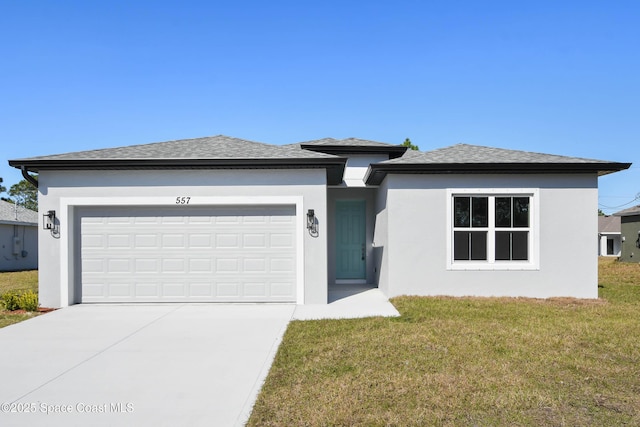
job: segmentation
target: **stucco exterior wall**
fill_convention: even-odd
[[[621,217],[621,234],[624,238],[622,245],[621,256],[620,260],[624,262],[631,262],[640,263],[640,248],[638,248],[637,243],[640,236],[640,215],[633,215]]]
[[[351,187],[355,186],[364,188],[365,184],[363,181],[364,176],[365,176],[370,164],[388,160],[388,155],[360,154],[349,154],[346,165],[343,179],[346,184]]]
[[[376,191],[375,208],[375,217],[373,243],[373,256],[375,277],[379,288],[385,295],[389,295],[389,276],[388,272],[389,262],[389,253],[386,249],[389,241],[388,234],[389,227],[388,222],[387,200],[388,190],[388,181],[384,180]]]
[[[123,205],[136,206],[148,205],[165,206],[175,206],[176,197],[189,196],[191,205],[244,204],[296,204],[300,221],[298,242],[302,241],[302,276],[300,280],[304,287],[304,303],[327,303],[327,225],[326,174],[323,169],[297,169],[291,170],[197,170],[119,171],[42,171],[39,175],[39,206],[41,211],[56,210],[59,235],[54,235],[46,230],[39,229],[40,285],[40,302],[42,306],[57,307],[75,303],[74,290],[75,275],[78,269],[75,248],[74,212],[77,206]],[[306,209],[314,209],[320,228],[319,236],[313,238],[302,225],[306,224]]]
[[[8,271],[31,270],[38,268],[38,230],[36,225],[14,224],[0,223],[0,271]],[[16,236],[18,240],[14,242]]]
[[[593,238],[597,233],[597,178],[595,174],[580,175],[388,175],[386,179],[386,204],[380,196],[378,211],[386,213],[387,229],[383,239],[376,237],[376,244],[384,253],[379,267],[388,275],[380,278],[381,286],[389,297],[400,295],[503,296],[549,297],[566,296],[585,298],[597,298],[597,249]],[[453,270],[448,267],[447,251],[448,215],[451,192],[457,189],[489,190],[506,189],[535,189],[539,213],[537,230],[539,247],[533,253],[535,268],[524,270]]]

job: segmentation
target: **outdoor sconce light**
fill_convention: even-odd
[[[313,237],[317,237],[318,235],[318,224],[316,216],[315,218],[315,213],[313,209],[309,209],[307,213],[307,228],[309,232],[309,234]]]
[[[54,230],[55,226],[56,215],[55,210],[50,210],[45,214],[43,216],[43,229],[48,230]]]

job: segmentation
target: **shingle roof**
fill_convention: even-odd
[[[620,217],[614,216],[598,216],[598,233],[621,233],[621,221]]]
[[[323,158],[334,157],[327,154],[304,151],[294,152],[277,145],[273,145],[220,135],[216,136],[178,140],[112,148],[67,153],[29,158],[19,160],[79,160],[166,159],[261,159],[268,158],[272,159],[303,158]]]
[[[17,206],[12,203],[0,200],[0,222],[5,224],[9,223],[14,224],[19,223],[23,224],[38,225],[38,213],[34,211],[27,209],[22,206]]]
[[[293,150],[288,148],[219,135],[218,136],[179,140],[105,149],[85,151],[13,160],[8,161],[11,166],[29,171],[37,172],[41,170],[87,170],[110,169],[259,169],[284,168],[322,168],[326,170],[328,184],[341,183],[346,159],[328,154],[302,150]]]
[[[464,144],[459,144],[452,146],[425,152],[409,150],[401,157],[371,165],[365,180],[368,185],[375,185],[380,184],[387,173],[410,173],[414,174],[435,173],[571,173],[596,173],[603,175],[628,168],[631,163],[621,163],[598,160],[512,150]]]
[[[421,152],[410,150],[402,157],[384,162],[389,164],[400,163],[449,164],[454,163],[458,164],[505,163],[538,163],[542,164],[557,163],[578,163],[587,164],[600,163],[605,164],[610,162],[598,160],[539,153],[465,144],[456,144],[456,145],[425,152]]]
[[[625,216],[640,215],[640,205],[638,205],[633,207],[622,210],[613,214],[613,215],[618,216]]]
[[[327,138],[282,146],[265,144],[221,135],[216,136],[77,152],[12,160],[8,163],[24,171],[91,169],[133,169],[210,168],[326,168],[328,182],[333,184],[341,182],[347,155],[355,153],[375,153],[388,155],[390,160],[372,164],[365,178],[367,184],[378,185],[387,173],[597,173],[602,175],[628,168],[630,164],[487,147],[461,144],[426,152],[408,150],[405,146],[354,138],[339,139]]]

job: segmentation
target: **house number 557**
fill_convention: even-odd
[[[178,205],[182,205],[189,204],[191,197],[186,197],[182,196],[184,197],[177,197],[176,200],[176,204]]]

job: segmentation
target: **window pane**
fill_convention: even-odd
[[[471,232],[471,260],[487,260],[487,232],[481,231],[483,232]]]
[[[511,260],[511,232],[505,231],[500,232],[496,232],[495,237],[495,260]]]
[[[513,231],[512,234],[512,260],[528,260],[528,237],[529,233],[526,231]]]
[[[529,197],[513,197],[513,227],[529,227]]]
[[[470,244],[470,233],[466,231],[455,231],[454,234],[454,260],[470,260],[469,242]]]
[[[472,197],[472,227],[488,227],[488,197]]]
[[[511,227],[511,197],[495,197],[495,227]]]
[[[470,227],[470,197],[454,197],[454,205],[455,209],[454,216],[454,227]]]

